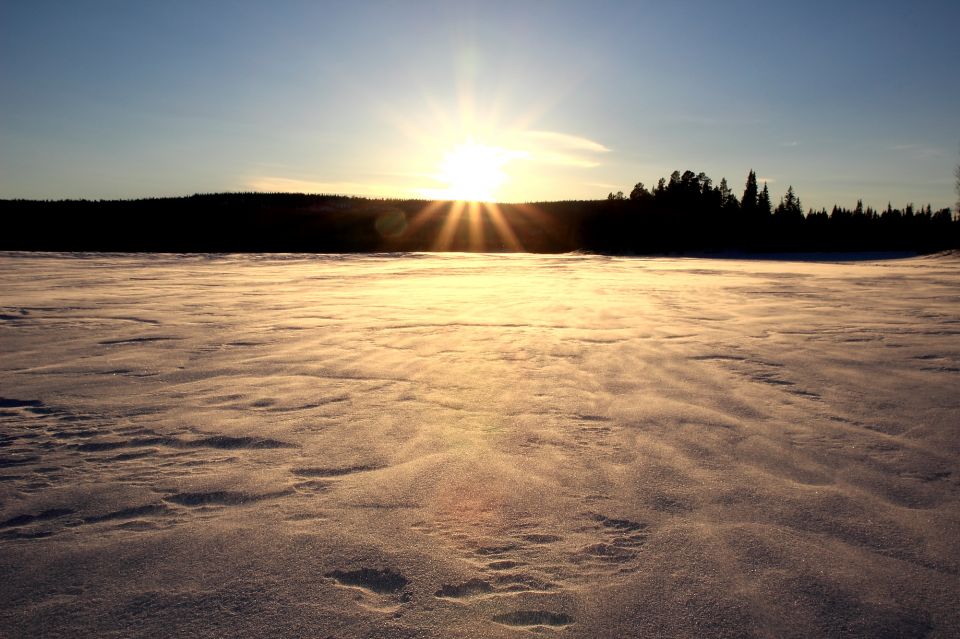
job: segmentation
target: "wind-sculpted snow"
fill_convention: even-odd
[[[944,637],[960,635],[960,419],[960,256],[948,255],[860,262],[618,258],[583,255],[195,256],[0,253],[0,634],[11,636],[570,637]]]

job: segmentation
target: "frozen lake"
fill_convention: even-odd
[[[960,418],[960,255],[846,263],[529,255],[279,256],[36,255],[0,253],[0,635],[89,636],[556,637],[947,637],[960,635]]]

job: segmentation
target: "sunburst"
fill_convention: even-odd
[[[499,147],[477,143],[472,140],[467,140],[445,153],[438,172],[431,177],[443,186],[438,189],[424,189],[422,193],[434,199],[453,200],[468,202],[490,202],[496,200],[500,188],[508,178],[505,167],[512,160],[523,157],[524,153]]]

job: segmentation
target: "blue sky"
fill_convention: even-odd
[[[497,198],[510,201],[595,198],[689,168],[729,182],[739,194],[749,168],[768,181],[775,202],[791,183],[807,206],[853,205],[858,197],[877,207],[911,202],[943,207],[955,202],[953,171],[960,160],[960,48],[955,45],[960,6],[957,2],[804,2],[452,2],[162,2],[0,1],[0,197],[61,198],[114,198],[247,190],[294,190],[408,197],[443,190],[443,158],[466,141],[502,151]]]

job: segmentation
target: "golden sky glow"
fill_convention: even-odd
[[[902,3],[875,3],[868,15],[852,3],[828,12],[765,4],[764,29],[742,18],[756,9],[703,2],[651,6],[638,2],[344,2],[225,3],[216,0],[199,3],[61,3],[51,12],[43,2],[5,2],[0,21],[0,59],[17,61],[0,67],[0,198],[123,198],[242,191],[289,191],[389,198],[488,197],[507,203],[600,198],[643,181],[649,187],[675,170],[703,171],[717,183],[724,176],[739,195],[751,168],[772,186],[774,201],[792,184],[807,207],[853,206],[859,198],[876,208],[929,202],[936,208],[953,205],[960,119],[956,118],[958,50],[953,44],[960,3],[941,0],[911,4],[907,21]],[[507,151],[478,170],[460,170],[460,146],[468,143]],[[824,37],[814,52],[795,45],[825,31],[845,37]],[[910,47],[895,47],[877,33],[893,33]]]
[[[484,201],[519,201],[519,194],[536,192],[543,188],[543,181],[556,180],[558,175],[576,174],[580,180],[588,177],[593,169],[602,166],[601,159],[609,150],[605,145],[580,136],[557,132],[509,128],[497,129],[495,125],[467,121],[458,127],[452,127],[439,134],[422,136],[418,161],[426,164],[427,168],[417,179],[427,185],[413,189],[417,196],[441,200]]]
[[[517,202],[553,199],[559,185],[575,183],[595,183],[609,159],[610,147],[577,131],[558,131],[542,126],[545,113],[558,98],[544,97],[519,109],[505,109],[510,94],[500,91],[481,91],[470,79],[471,74],[464,71],[456,85],[454,99],[441,100],[427,93],[422,94],[413,104],[390,101],[378,105],[378,115],[398,138],[398,142],[376,154],[384,179],[395,184],[393,192],[426,199],[483,202]],[[378,184],[355,194],[380,196],[390,189]]]

